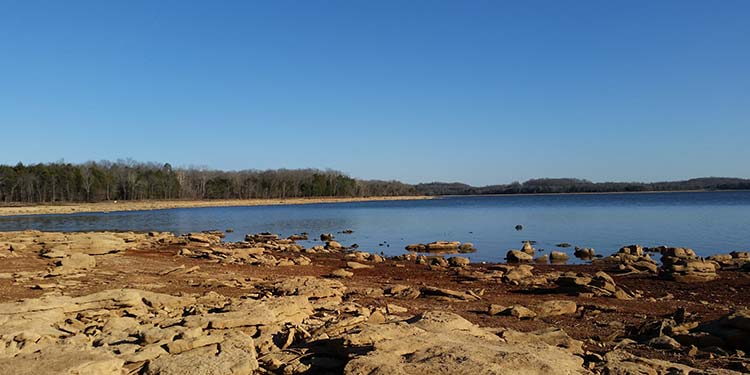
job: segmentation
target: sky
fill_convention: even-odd
[[[358,178],[399,180],[407,182],[460,181],[476,185],[504,183],[538,177],[576,177],[599,181],[661,181],[703,176],[750,176],[750,0],[702,1],[683,0],[608,1],[315,1],[74,1],[0,0],[0,163],[131,159],[229,170],[280,168],[333,168]]]

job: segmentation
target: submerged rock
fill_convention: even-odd
[[[568,261],[569,257],[566,253],[557,251],[552,251],[550,254],[550,262],[555,263],[564,263]]]

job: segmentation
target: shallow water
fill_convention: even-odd
[[[536,249],[555,250],[555,244],[565,242],[578,246],[595,248],[598,254],[607,255],[626,245],[638,243],[647,246],[665,245],[691,247],[700,255],[750,249],[750,191],[731,192],[561,195],[449,197],[430,200],[369,202],[273,206],[196,208],[65,215],[46,215],[0,218],[0,231],[34,229],[51,231],[116,230],[183,232],[233,228],[235,233],[227,233],[227,241],[239,241],[248,233],[268,231],[286,236],[307,231],[312,239],[325,232],[336,233],[336,238],[344,245],[359,244],[361,250],[396,255],[404,253],[404,246],[411,243],[450,240],[474,243],[478,251],[467,255],[474,261],[501,262],[509,248],[520,248],[522,240],[537,240]],[[337,234],[344,229],[353,229],[353,234]],[[516,224],[523,224],[523,231],[515,231]],[[559,249],[572,255],[573,248]]]

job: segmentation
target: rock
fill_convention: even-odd
[[[686,374],[701,373],[698,371],[688,366],[655,359],[648,359],[636,356],[621,350],[612,350],[604,356],[603,373],[613,375],[647,374],[650,375]]]
[[[472,253],[477,251],[477,250],[472,243],[464,243],[460,245],[459,249],[459,253]]]
[[[625,246],[618,250],[618,253],[631,255],[636,256],[643,256],[644,252],[643,251],[643,247],[640,245],[631,245],[629,246]]]
[[[648,341],[648,345],[655,348],[659,349],[663,349],[676,350],[681,348],[681,344],[674,339],[668,336],[659,336],[653,338]]]
[[[716,320],[707,322],[700,325],[696,331],[681,335],[677,335],[674,337],[684,345],[695,345],[702,348],[711,347],[719,347],[727,349],[737,349],[745,351],[750,351],[750,309],[744,308],[728,314]]]
[[[305,233],[301,233],[303,234],[294,234],[289,236],[288,239],[294,241],[304,241],[308,240],[308,235]]]
[[[696,257],[696,253],[692,249],[675,247],[668,247],[660,249],[661,256],[673,257],[685,259],[692,259]]]
[[[534,307],[539,317],[550,317],[569,314],[573,314],[577,311],[577,306],[575,302],[571,301],[561,300],[553,300],[549,301],[546,301]]]
[[[563,243],[559,243],[555,245],[558,247],[563,248],[567,248],[571,247],[571,244],[564,242]]]
[[[491,315],[497,315],[503,313],[507,308],[508,307],[500,305],[494,304],[490,304],[488,308],[488,314]]]
[[[388,313],[391,314],[396,314],[407,313],[409,309],[393,304],[386,304],[386,308]]]
[[[594,277],[580,274],[568,273],[561,275],[555,282],[559,287],[560,290],[569,294],[602,296],[607,297],[613,297],[619,299],[631,299],[635,297],[631,293],[616,285],[614,279],[609,275],[599,270]]]
[[[75,253],[67,257],[62,259],[57,262],[57,266],[48,274],[51,276],[55,276],[73,273],[84,270],[90,270],[96,267],[96,259],[92,256],[81,253]]]
[[[187,239],[192,242],[204,243],[209,244],[217,244],[221,242],[221,237],[215,235],[204,233],[191,233],[187,235]]]
[[[550,327],[548,328],[531,332],[528,334],[510,330],[503,331],[499,335],[510,344],[542,343],[565,349],[568,352],[579,356],[584,354],[583,346],[583,342],[573,339],[565,332],[561,328]]]
[[[521,250],[523,252],[529,255],[533,256],[535,253],[535,249],[534,249],[529,241],[525,241]]]
[[[355,274],[342,268],[332,271],[330,274],[331,277],[340,278],[350,278]]]
[[[460,292],[445,288],[431,287],[424,287],[420,289],[421,295],[426,296],[435,296],[444,297],[466,301],[476,300],[480,299],[476,296],[468,293]]]
[[[338,306],[341,302],[341,298],[344,293],[346,288],[340,281],[309,276],[302,277],[290,277],[270,285],[269,289],[274,295],[303,296],[309,300],[315,308],[334,306]]]
[[[503,311],[499,313],[502,315],[506,315],[515,317],[521,319],[531,319],[536,317],[537,313],[523,306],[518,305],[514,305],[507,308]]]
[[[569,260],[569,256],[565,253],[557,251],[552,251],[550,254],[550,262],[555,263],[564,263],[568,261]]]
[[[152,360],[164,355],[168,354],[160,345],[156,344],[152,345],[148,345],[143,347],[139,350],[131,354],[122,356],[126,363],[132,363]]]
[[[654,274],[658,274],[658,267],[656,263],[652,261],[646,260],[640,260],[628,264],[629,268],[637,271],[644,272],[648,272]]]
[[[516,231],[520,231],[523,230],[523,226],[519,224],[520,225],[516,225],[515,228]]]
[[[380,311],[376,310],[372,312],[367,321],[370,324],[381,324],[386,322],[386,317]]]
[[[231,374],[236,375],[249,375],[254,373],[259,367],[253,339],[242,332],[235,331],[226,335],[220,346],[214,345],[205,346],[183,352],[177,355],[161,356],[149,362],[145,370],[145,374],[152,375],[190,374],[197,375]]]
[[[245,237],[245,241],[254,243],[258,243],[279,242],[279,235],[274,233],[266,232],[254,234],[247,234]]]
[[[22,375],[55,374],[100,375],[120,375],[125,361],[101,350],[90,348],[84,348],[60,346],[49,346],[36,352],[23,354],[8,358],[0,358],[0,374],[7,374]]]
[[[203,336],[195,338],[185,339],[179,339],[172,342],[166,344],[166,348],[169,353],[173,355],[178,354],[194,349],[216,344],[222,343],[224,339],[223,335],[211,335],[207,336]]]
[[[506,258],[507,262],[512,263],[516,263],[531,262],[533,259],[532,255],[529,254],[521,251],[515,250],[511,250],[506,254]]]
[[[666,256],[662,256],[662,266],[659,273],[659,277],[663,279],[686,283],[711,281],[719,277],[716,272],[716,263],[700,259],[696,259]],[[684,253],[672,251],[672,254],[684,254]],[[680,248],[669,248],[674,250],[678,249],[685,250]]]
[[[722,324],[739,329],[746,331],[750,333],[750,309],[745,309],[736,311],[722,319]]]
[[[360,269],[366,269],[373,268],[373,266],[369,265],[367,265],[355,262],[347,262],[346,264],[348,268],[355,270]]]
[[[576,248],[574,254],[574,256],[580,259],[585,259],[583,260],[591,259],[595,257],[595,250],[592,248]]]
[[[267,324],[274,322],[276,318],[272,312],[263,304],[259,303],[254,303],[249,308],[247,303],[242,310],[215,313],[210,315],[207,319],[209,327],[213,329],[222,329],[251,326],[257,326]]]
[[[320,235],[320,240],[325,242],[330,241],[332,241],[334,238],[333,234],[329,233],[325,233]]]
[[[540,264],[544,264],[548,263],[549,259],[549,256],[545,254],[546,255],[542,255],[534,259],[534,262]]]
[[[462,257],[452,257],[448,259],[448,262],[451,267],[464,267],[470,264],[470,260],[468,258]]]
[[[516,266],[507,266],[507,267],[503,276],[503,280],[510,283],[519,284],[533,277],[533,272],[532,274],[533,267],[529,265],[520,265]]]
[[[426,245],[422,244],[410,244],[405,247],[406,250],[411,251],[418,252],[422,252],[426,251],[427,248]]]
[[[418,298],[421,294],[419,290],[413,287],[399,284],[400,285],[395,285],[390,287],[386,289],[386,293],[394,297],[406,299],[414,299]]]
[[[343,247],[339,242],[332,240],[328,241],[327,240],[325,248],[328,250],[339,250],[343,248]]]
[[[510,373],[525,374],[584,374],[583,360],[563,349],[541,342],[521,342],[508,344],[495,335],[476,326],[457,315],[446,312],[427,312],[410,323],[399,322],[382,325],[365,325],[361,331],[343,336],[347,348],[355,356],[346,366],[343,374],[352,375],[377,374],[504,374]]]
[[[460,242],[456,241],[434,241],[436,242],[428,243],[427,246],[427,250],[436,251],[445,250],[449,250],[458,249],[460,246]]]

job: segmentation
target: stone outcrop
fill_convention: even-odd
[[[505,374],[512,373],[535,374],[584,374],[588,373],[582,366],[583,360],[562,348],[537,340],[526,338],[534,334],[513,333],[504,338],[476,326],[457,315],[446,312],[427,312],[411,322],[399,322],[382,325],[366,325],[359,332],[342,336],[351,358],[343,373],[350,375],[379,374]]]
[[[558,286],[559,290],[565,293],[582,296],[598,296],[611,297],[619,299],[632,299],[638,297],[633,293],[617,285],[612,277],[606,273],[600,271],[593,276],[582,274],[570,273],[566,273],[560,276],[555,282]]]
[[[315,278],[296,278],[260,287],[268,292],[255,299],[233,299],[213,293],[180,297],[133,289],[114,289],[79,297],[51,296],[0,305],[0,373],[16,373],[20,367],[29,374],[48,373],[53,368],[55,373],[96,374],[121,374],[126,366],[135,366],[146,374],[253,374],[260,366],[256,350],[266,354],[281,350],[275,337],[286,334],[292,343],[296,332],[312,332],[338,319],[335,315],[311,317],[317,309],[341,308],[341,297],[346,289],[338,282]],[[298,361],[292,364],[301,369],[305,367]],[[43,359],[37,367],[33,359]]]
[[[596,254],[595,249],[591,248],[583,248],[575,247],[574,254],[574,256],[580,259],[585,260],[590,260],[594,258]]]
[[[717,268],[717,264],[712,261],[705,260],[683,252],[675,252],[671,254],[678,254],[681,256],[665,255],[662,256],[662,266],[658,275],[663,279],[689,283],[692,282],[701,282],[710,281],[719,277],[716,272]]]
[[[136,247],[145,248],[172,243],[175,239],[174,234],[155,232],[144,233],[122,232],[78,232],[64,233],[60,232],[18,231],[16,232],[0,232],[0,254],[36,253],[46,258],[55,259],[64,258],[74,254],[97,255],[102,255],[118,253]]]

